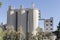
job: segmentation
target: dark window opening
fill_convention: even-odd
[[[48,28],[45,29],[48,30]]]
[[[52,23],[52,19],[50,22]]]
[[[48,26],[48,24],[45,25]]]
[[[45,21],[48,22],[48,20]]]
[[[50,29],[53,30],[53,28]]]
[[[39,14],[40,16],[40,13]]]
[[[52,26],[52,24],[49,25]]]

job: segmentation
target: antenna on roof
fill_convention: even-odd
[[[34,2],[32,2],[32,8],[36,7],[35,6]]]
[[[21,10],[23,7],[23,5],[20,5]]]

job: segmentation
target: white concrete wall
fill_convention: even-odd
[[[37,9],[33,10],[33,23],[34,35],[36,34],[36,30],[38,26],[39,16],[39,10],[35,10]]]

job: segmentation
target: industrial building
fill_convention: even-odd
[[[7,26],[6,24],[5,28],[9,28],[8,29],[12,27],[14,27],[15,30],[18,31],[18,28],[22,27],[22,29],[25,35],[24,38],[25,36],[25,40],[27,40],[28,34],[28,32],[31,36],[31,34],[36,35],[37,31],[35,30],[37,29],[39,25],[38,24],[39,21],[42,20],[41,15],[41,13],[39,9],[35,8],[35,4],[33,3],[32,2],[32,7],[30,8],[24,8],[23,4],[22,6],[21,4],[19,9],[14,9],[13,7],[9,6],[7,13]],[[44,23],[44,33],[49,33],[53,31],[53,17],[49,18],[51,19],[43,19]],[[54,37],[53,36],[53,38],[54,38]],[[30,39],[29,38],[29,40],[30,40]],[[48,39],[47,38],[47,40],[48,40]]]

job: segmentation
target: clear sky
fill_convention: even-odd
[[[52,17],[54,17],[54,30],[56,30],[56,28],[58,24],[58,23],[60,20],[60,0],[0,0],[2,3],[2,7],[0,9],[0,23],[3,22],[4,24],[7,23],[7,14],[8,6],[11,5],[12,7],[19,8],[22,3],[24,7],[27,8],[27,7],[30,8],[31,7],[31,3],[34,2],[35,3],[35,7],[41,10],[41,18],[47,18],[45,19]]]

